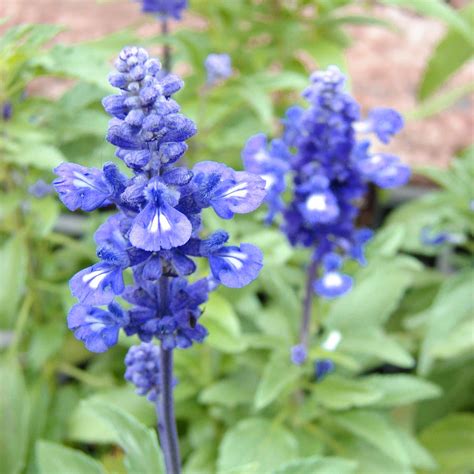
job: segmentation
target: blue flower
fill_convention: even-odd
[[[238,247],[234,246],[222,247],[209,255],[209,261],[212,273],[215,279],[224,285],[231,288],[240,288],[247,285],[257,277],[263,265],[263,255],[259,248],[249,243],[243,243]]]
[[[179,194],[173,192],[165,185],[159,181],[152,181],[145,190],[148,194],[148,203],[141,211],[134,220],[130,234],[130,242],[136,247],[150,251],[157,251],[161,249],[169,249],[183,245],[188,241],[191,236],[192,230],[192,225],[186,216],[174,208],[179,202]]]
[[[159,364],[160,351],[159,347],[151,343],[142,343],[138,346],[131,346],[125,358],[126,371],[124,377],[128,381],[135,385],[137,394],[141,396],[147,396],[148,400],[152,401],[156,401],[160,390],[160,362]]]
[[[44,181],[43,179],[40,179],[36,181],[36,182],[29,186],[28,191],[30,194],[39,199],[40,199],[54,192],[54,188],[49,184]]]
[[[123,312],[117,304],[112,303],[108,307],[109,311],[83,304],[77,304],[72,307],[68,315],[68,326],[74,333],[75,337],[79,340],[83,341],[87,349],[93,352],[104,352],[117,343],[120,328],[128,323],[128,318],[127,314]]]
[[[231,57],[227,54],[209,54],[206,59],[204,64],[207,71],[207,82],[209,85],[213,85],[219,81],[227,78],[231,76],[232,74]]]
[[[242,159],[246,170],[252,173],[258,174],[265,182],[265,188],[266,192],[265,201],[268,205],[269,211],[265,220],[267,224],[271,223],[277,213],[281,212],[284,206],[281,196],[286,187],[285,180],[285,175],[288,171],[290,167],[290,162],[291,155],[287,146],[282,140],[278,139],[272,140],[268,146],[267,141],[267,137],[263,134],[258,134],[249,138],[242,152]]]
[[[70,279],[70,288],[73,295],[83,304],[96,305],[101,305],[110,303],[116,296],[121,294],[124,289],[124,285],[121,267],[101,262],[80,271]]]
[[[199,188],[200,199],[203,207],[212,206],[215,212],[223,219],[231,219],[235,213],[248,213],[253,211],[260,206],[265,196],[265,181],[258,176],[254,174],[246,172],[236,172],[230,168],[220,163],[207,161],[201,162],[194,166],[193,170],[194,176],[194,182]]]
[[[337,254],[355,259],[361,264],[365,264],[364,247],[371,235],[369,229],[357,229],[357,219],[370,182],[384,188],[393,188],[407,183],[410,176],[410,169],[393,155],[370,152],[370,140],[358,137],[360,133],[373,132],[384,142],[402,128],[403,121],[398,113],[390,109],[374,109],[366,122],[360,120],[360,106],[353,97],[345,91],[345,77],[336,66],[331,66],[326,70],[313,73],[310,78],[310,84],[302,93],[308,107],[293,106],[288,109],[282,122],[284,126],[283,137],[284,146],[278,145],[277,151],[267,148],[265,135],[258,135],[250,138],[242,153],[246,169],[263,176],[270,171],[275,186],[268,189],[267,201],[269,201],[271,219],[280,210],[283,215],[282,229],[292,245],[312,248],[317,262],[321,263],[326,255]],[[324,273],[313,285],[316,292],[325,296],[332,297],[345,293],[351,286],[351,278],[337,271],[324,268]],[[288,177],[292,180],[287,205],[282,200],[282,193],[286,191],[284,184]],[[285,170],[283,163],[290,165]]]
[[[176,19],[181,19],[182,11],[187,8],[188,4],[188,0],[139,0],[142,5],[142,12],[147,13],[156,14],[162,17],[172,17]]]
[[[198,322],[209,294],[221,283],[230,287],[242,287],[256,278],[262,266],[262,255],[259,249],[249,244],[225,246],[229,236],[222,232],[216,232],[206,239],[200,238],[202,210],[211,206],[219,216],[229,219],[236,213],[246,213],[255,210],[265,198],[265,181],[255,174],[236,171],[220,163],[208,162],[199,163],[191,170],[176,163],[188,148],[185,141],[196,132],[195,124],[179,112],[179,105],[170,97],[184,85],[177,76],[162,74],[161,64],[140,47],[125,47],[115,62],[116,71],[110,75],[109,81],[120,93],[103,99],[104,108],[112,117],[106,139],[117,147],[116,155],[130,169],[130,176],[123,175],[115,164],[106,163],[102,170],[64,163],[55,170],[59,177],[54,185],[64,203],[72,210],[79,209],[89,211],[104,205],[114,205],[118,212],[108,217],[94,235],[100,262],[77,273],[70,281],[71,293],[81,301],[73,312],[73,329],[88,346],[101,347],[98,339],[91,339],[91,328],[97,328],[107,336],[107,344],[114,340],[120,326],[127,335],[137,335],[144,343],[159,339],[162,349],[186,348],[206,338],[207,330]],[[195,281],[188,279],[198,270],[194,258],[207,259],[212,276]],[[117,304],[107,311],[95,307],[111,303],[118,295],[131,305],[119,318]],[[125,288],[124,271],[130,268],[133,281]],[[86,324],[89,320],[95,323],[90,329]]]
[[[343,274],[338,271],[342,265],[342,260],[337,254],[327,254],[324,258],[323,262],[324,272],[323,276],[315,281],[314,286],[314,290],[319,295],[328,298],[332,298],[340,296],[348,292],[352,287],[352,277]]]
[[[335,366],[333,361],[330,359],[318,359],[320,360],[316,360],[314,365],[315,367],[315,377],[317,381],[321,381],[325,376],[334,371]]]
[[[99,207],[110,204],[109,199],[112,195],[112,191],[109,187],[107,183],[103,172],[95,168],[87,168],[77,164],[71,163],[62,163],[53,170],[60,177],[53,181],[53,185],[59,195],[61,200],[69,210],[74,211],[80,209],[86,211],[91,211]]]
[[[307,350],[304,344],[299,344],[294,346],[293,346],[291,350],[291,361],[296,365],[302,365],[307,359]]]
[[[388,143],[393,135],[397,134],[404,126],[403,117],[396,111],[389,108],[375,108],[369,113],[368,118],[364,121],[358,122],[354,124],[356,130],[363,133],[374,133],[382,143]]]
[[[408,182],[411,174],[409,167],[401,163],[398,157],[392,155],[380,153],[375,153],[357,162],[358,168],[365,178],[373,182],[382,188],[392,188],[402,186]]]

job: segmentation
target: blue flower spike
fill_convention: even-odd
[[[137,335],[145,344],[157,339],[163,349],[186,348],[205,339],[207,331],[198,321],[202,312],[201,305],[207,301],[209,293],[221,284],[233,288],[241,288],[256,279],[263,265],[262,251],[250,244],[226,245],[229,236],[223,232],[218,232],[205,239],[200,238],[202,210],[212,208],[221,218],[230,219],[237,213],[249,213],[258,208],[266,196],[265,180],[249,171],[236,171],[223,164],[209,161],[198,163],[192,170],[177,164],[187,149],[186,140],[197,132],[194,123],[182,113],[172,96],[183,87],[183,82],[173,74],[163,75],[160,62],[138,47],[125,47],[115,62],[116,71],[109,76],[109,82],[120,91],[103,99],[104,108],[112,117],[106,139],[117,147],[116,156],[131,170],[128,176],[122,175],[114,163],[106,163],[102,170],[69,163],[60,164],[55,170],[58,177],[53,184],[60,198],[69,210],[91,211],[100,207],[115,206],[118,212],[108,217],[95,234],[99,262],[77,273],[70,281],[71,292],[80,302],[71,309],[68,322],[75,335],[91,351],[102,352],[115,345],[121,328],[128,335]],[[196,270],[195,258],[208,259],[211,276],[193,282],[189,279]],[[125,287],[124,274],[132,270],[134,284]],[[120,310],[118,297],[132,305],[128,310]]]
[[[403,128],[403,119],[396,111],[386,108],[378,108],[371,111],[366,119],[362,119],[358,103],[345,89],[346,78],[337,67],[331,66],[325,70],[313,73],[310,77],[310,85],[301,93],[308,107],[296,105],[289,108],[282,121],[283,127],[282,138],[274,139],[269,146],[266,135],[258,134],[248,140],[242,152],[242,156],[246,169],[259,175],[265,180],[267,188],[266,202],[269,210],[266,222],[270,223],[281,216],[281,228],[292,245],[311,249],[312,253],[308,266],[306,290],[299,344],[292,349],[292,360],[298,364],[305,360],[304,354],[308,349],[311,306],[311,291],[326,299],[338,298],[350,291],[353,285],[352,277],[341,272],[343,261],[350,257],[362,265],[366,263],[364,249],[372,235],[371,229],[357,228],[357,219],[370,183],[382,188],[394,188],[406,184],[410,177],[410,169],[395,156],[384,152],[372,152],[369,138],[372,134],[385,145]],[[284,193],[290,196],[286,203],[281,199]],[[287,183],[293,183],[287,191]]]

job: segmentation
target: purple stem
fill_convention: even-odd
[[[163,67],[168,75],[171,71],[171,52],[169,44],[167,42],[167,38],[169,31],[168,26],[168,22],[167,18],[163,18],[161,22],[161,33],[164,38],[163,53]]]
[[[313,257],[309,266],[308,265],[303,311],[303,313],[300,330],[300,342],[306,349],[308,345],[309,329],[311,314],[313,295],[313,287],[312,287],[317,271],[319,263],[318,259]]]
[[[181,463],[179,449],[179,442],[174,411],[173,386],[173,350],[166,350],[161,345],[160,352],[160,391],[157,403],[158,429],[161,446],[163,452],[167,474],[181,474]],[[169,303],[169,283],[167,277],[161,277],[159,282],[160,288],[160,312],[163,316],[167,310]]]

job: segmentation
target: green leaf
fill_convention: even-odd
[[[88,402],[87,404],[89,409],[96,413],[97,416],[113,430],[120,445],[126,454],[124,462],[127,469],[130,474],[136,473],[145,474],[160,474],[165,472],[161,450],[158,444],[157,437],[155,431],[144,426],[134,418],[125,412],[115,407],[99,402]]]
[[[91,457],[77,450],[62,446],[55,443],[44,441],[38,441],[36,447],[37,466],[39,474],[104,474],[105,470],[101,464]]]
[[[297,454],[297,442],[293,435],[280,425],[263,418],[250,418],[241,421],[225,434],[219,448],[217,472],[223,474],[228,471],[237,472],[245,466],[252,466],[255,473],[267,473],[296,458]]]
[[[404,405],[427,399],[435,398],[441,395],[441,389],[436,385],[413,375],[401,374],[388,374],[384,375],[373,375],[364,378],[368,385],[379,392],[382,396],[375,402],[375,406],[388,407],[400,405]]]
[[[442,0],[382,0],[383,3],[404,7],[414,10],[423,15],[431,16],[441,20],[461,34],[471,45],[474,45],[474,38],[473,33],[467,21],[451,7]]]
[[[244,370],[217,382],[205,388],[201,393],[199,397],[199,402],[206,404],[214,404],[223,405],[230,408],[233,408],[241,404],[250,403],[256,387],[257,380],[255,375],[248,370]]]
[[[264,369],[262,377],[255,394],[254,404],[256,409],[259,410],[265,407],[271,403],[300,376],[301,372],[295,365],[291,363],[288,353],[275,352],[271,357]]]
[[[440,41],[428,62],[422,79],[419,88],[418,95],[420,99],[425,99],[438,89],[442,84],[474,54],[472,38],[470,42],[462,30],[461,32],[457,26],[451,26],[444,38]],[[464,17],[466,23],[470,29],[474,28],[474,3],[472,3],[460,11],[460,15]],[[470,33],[472,36],[472,29]]]
[[[434,344],[431,352],[434,357],[442,359],[448,359],[460,356],[471,351],[474,343],[474,321],[471,319],[461,323],[455,327],[446,339]]]
[[[78,46],[69,46],[58,44],[46,55],[38,59],[38,63],[49,71],[55,74],[61,74],[70,77],[78,78],[86,82],[95,84],[103,88],[108,88],[107,79],[109,70],[104,53],[95,49],[91,46],[86,45]]]
[[[362,380],[350,379],[335,375],[331,375],[319,384],[312,397],[316,403],[332,410],[341,410],[368,405],[377,402],[381,397],[381,391]]]
[[[230,303],[217,293],[212,293],[204,308],[204,312],[201,318],[201,323],[207,328],[209,335],[206,341],[207,344],[223,352],[230,353],[237,353],[242,351],[246,348],[246,344],[243,340],[239,320]]]
[[[29,344],[27,356],[28,366],[31,370],[38,370],[42,368],[47,360],[60,349],[63,343],[63,336],[66,328],[64,322],[59,322],[53,321],[48,323],[40,325],[34,329],[31,340]]]
[[[354,436],[340,440],[342,447],[344,456],[358,462],[357,474],[414,474],[414,470],[408,465],[404,465],[378,450],[373,448],[373,446],[359,437]]]
[[[325,325],[341,330],[345,328],[357,328],[377,325],[385,323],[398,306],[403,295],[417,273],[422,267],[412,258],[397,257],[392,259],[373,260],[369,266],[356,274],[354,287],[351,292],[335,301],[331,306]]]
[[[97,412],[90,409],[90,404],[99,403],[114,407],[129,414],[140,422],[151,426],[154,422],[155,416],[153,406],[145,398],[136,396],[131,386],[110,389],[95,393],[83,403],[77,406],[70,416],[68,430],[68,438],[76,441],[88,443],[103,443],[118,442],[118,439],[113,429],[98,416]]]
[[[399,437],[395,429],[386,417],[378,413],[362,410],[354,410],[331,416],[332,418],[339,425],[355,435],[361,438],[385,454],[401,464],[409,464],[409,458]]]
[[[21,472],[24,467],[28,441],[29,403],[24,378],[19,365],[16,360],[9,358],[1,358],[0,364],[0,454],[2,474],[16,474]]]
[[[446,345],[446,341],[450,336],[451,333],[455,332],[458,325],[462,324],[467,320],[471,320],[474,309],[474,304],[472,296],[472,283],[474,276],[474,272],[468,271],[459,274],[447,279],[442,286],[440,291],[433,304],[428,310],[429,315],[427,332],[421,346],[418,369],[421,374],[426,374],[430,369],[436,357],[436,353],[437,347],[441,346],[445,352],[450,348]],[[451,341],[456,344],[456,337]],[[452,349],[456,353],[455,348]]]
[[[269,96],[264,89],[255,84],[250,81],[246,81],[245,85],[238,89],[238,93],[243,100],[255,111],[263,126],[269,129],[270,128],[273,116],[273,105],[270,94]]]
[[[339,347],[339,350],[357,354],[362,354],[375,357],[379,360],[392,363],[401,367],[410,368],[414,366],[415,362],[412,356],[397,342],[391,337],[385,334],[381,329],[368,327],[367,329],[362,328],[357,330],[355,329],[343,333],[343,337]]]
[[[66,159],[59,149],[51,145],[40,143],[23,143],[18,146],[14,146],[6,156],[9,162],[16,165],[31,166],[43,170],[50,171]]]
[[[400,441],[410,461],[410,465],[419,468],[429,469],[430,470],[436,468],[436,463],[429,451],[422,445],[418,441],[412,434],[404,430],[397,428],[396,431]]]
[[[318,64],[319,68],[324,69],[331,65],[336,65],[343,71],[347,70],[346,62],[343,48],[339,45],[321,37],[310,47],[305,44],[305,49],[313,56]]]
[[[24,236],[17,234],[17,236],[13,237],[6,241],[0,249],[0,262],[2,262],[2,270],[0,273],[0,328],[5,329],[11,329],[17,316],[16,311],[20,300],[24,295],[27,274],[28,254],[28,250]]]
[[[51,232],[58,218],[60,212],[60,208],[57,200],[51,197],[47,197],[40,200],[36,199],[31,200],[28,214],[29,224],[34,234],[43,237]]]
[[[293,461],[282,466],[273,472],[273,474],[350,474],[354,472],[357,466],[356,462],[341,458],[333,457],[312,456],[308,458],[300,459]]]
[[[473,454],[474,438],[474,415],[466,413],[452,414],[444,418],[431,425],[421,433],[420,438],[423,445],[430,451],[440,467],[439,472],[457,474],[462,474],[474,471],[474,458]]]
[[[439,113],[447,109],[455,104],[474,91],[474,83],[469,83],[461,86],[454,87],[450,90],[444,93],[432,97],[416,106],[416,108],[405,115],[409,120],[423,120]]]

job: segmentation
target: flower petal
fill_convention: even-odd
[[[130,232],[130,242],[135,246],[142,249],[150,251],[157,251],[161,249],[169,249],[183,245],[190,239],[192,231],[192,225],[185,215],[175,209],[165,202],[159,207],[153,203],[149,203],[140,213],[135,219]]]

